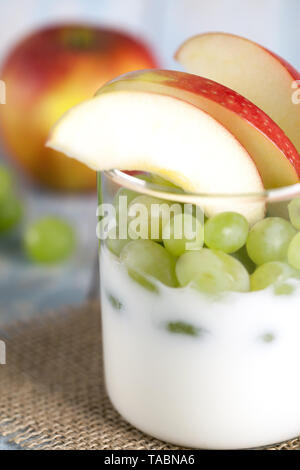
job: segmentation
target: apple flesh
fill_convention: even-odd
[[[179,48],[175,56],[188,72],[198,74],[218,82],[238,92],[250,100],[270,116],[286,134],[300,153],[300,108],[299,104],[300,90],[300,74],[289,64],[285,60],[263,47],[247,39],[226,33],[207,33],[190,38]]]
[[[190,192],[197,193],[218,194],[259,193],[264,190],[261,178],[254,162],[247,151],[228,129],[197,105],[198,94],[194,90],[187,99],[177,96],[176,87],[170,87],[169,92],[155,91],[155,84],[169,80],[169,72],[153,71],[130,74],[103,87],[97,96],[73,108],[57,123],[53,130],[47,145],[86,164],[96,170],[106,170],[113,169],[150,171],[166,178]],[[260,202],[245,203],[237,198],[225,198],[212,201],[198,201],[209,215],[228,209],[237,211],[246,216],[251,223],[263,217],[264,213],[264,204]],[[182,82],[198,82],[198,77],[180,73]],[[126,89],[126,78],[134,85],[132,89]],[[191,100],[194,93],[195,99]]]
[[[98,88],[107,81],[118,75],[132,70],[156,67],[156,61],[146,46],[139,41],[127,35],[116,31],[88,25],[61,25],[43,29],[34,33],[20,42],[8,56],[0,73],[0,78],[6,82],[7,104],[0,107],[0,133],[8,154],[23,168],[30,177],[40,184],[56,189],[67,190],[86,190],[94,188],[96,184],[95,173],[75,160],[67,159],[62,155],[44,146],[51,127],[66,110],[93,95]]]
[[[216,119],[238,139],[254,161],[262,178],[265,188],[274,188],[297,183],[300,175],[300,157],[296,149],[281,129],[262,111],[242,96],[230,89],[210,80],[193,75],[180,72],[155,70],[138,72],[124,76],[101,89],[99,93],[111,90],[135,90],[159,93],[173,96],[195,105]]]

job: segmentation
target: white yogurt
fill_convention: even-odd
[[[289,295],[275,295],[272,288],[254,293],[227,293],[217,299],[210,298],[190,288],[176,289],[160,285],[160,293],[149,292],[131,279],[119,261],[105,249],[101,251],[101,282],[103,335],[106,384],[109,396],[115,407],[125,419],[138,428],[154,437],[186,447],[224,449],[255,447],[277,442],[300,435],[300,288],[297,284],[293,293]],[[199,336],[194,336],[169,332],[166,327],[169,322],[185,322],[199,329]]]

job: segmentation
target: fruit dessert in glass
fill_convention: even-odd
[[[151,70],[127,74],[102,87],[94,98],[74,108],[55,126],[48,145],[84,162],[98,171],[99,221],[102,320],[106,386],[110,399],[122,416],[139,429],[162,440],[189,447],[227,449],[262,446],[297,436],[300,432],[300,377],[298,373],[300,282],[300,158],[288,116],[278,124],[255,104],[231,89],[208,78],[179,72]],[[274,61],[283,74],[285,63],[265,50],[260,47],[257,62]],[[285,81],[280,99],[284,101]],[[200,40],[199,55],[204,47]],[[233,44],[241,39],[233,37]]]
[[[299,434],[300,410],[297,398],[300,392],[300,379],[297,368],[300,351],[299,331],[300,327],[299,307],[300,303],[300,239],[296,227],[300,228],[300,200],[278,202],[283,196],[281,190],[244,198],[244,205],[256,207],[258,198],[264,201],[269,215],[250,227],[246,219],[237,212],[221,212],[207,219],[204,226],[194,218],[194,239],[172,237],[176,220],[182,222],[182,215],[176,214],[171,220],[170,238],[167,232],[170,227],[165,225],[158,238],[133,240],[109,238],[101,244],[100,259],[104,353],[107,389],[112,402],[121,415],[138,428],[155,437],[181,445],[204,448],[240,448],[257,446],[280,441]],[[128,213],[141,202],[163,206],[164,202],[174,203],[174,194],[168,186],[162,187],[114,172],[104,174],[100,201],[113,202],[118,212],[119,198],[125,195],[130,199]],[[238,197],[227,196],[228,204],[235,206]],[[155,214],[149,222],[150,226],[156,222]],[[214,204],[218,203],[217,195],[213,195]],[[189,242],[193,248],[185,250]],[[191,195],[185,194],[185,202]],[[288,208],[292,222],[288,219]],[[222,196],[220,204],[225,204]]]

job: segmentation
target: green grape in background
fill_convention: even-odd
[[[272,261],[287,261],[287,253],[289,245],[296,232],[291,223],[284,219],[277,217],[269,217],[257,222],[252,228],[249,233],[246,245],[248,254],[249,256],[255,264],[260,265]]]
[[[17,226],[20,222],[22,218],[23,212],[23,208],[22,204],[18,198],[13,195],[7,195],[4,199],[0,201],[0,233],[7,232]]]
[[[166,285],[172,287],[177,287],[178,285],[175,273],[175,259],[169,254],[167,250],[160,245],[150,240],[137,240],[129,242],[122,250],[120,258],[126,267],[130,276],[136,281],[149,290],[155,291],[157,289],[148,277],[156,279]]]
[[[54,216],[48,216],[37,220],[30,225],[26,230],[24,234],[24,249],[29,259],[37,263],[54,263],[62,261],[68,258],[73,252],[75,245],[75,235],[73,227],[68,223]]]
[[[13,194],[13,177],[11,172],[5,167],[1,165],[0,166],[0,203]]]
[[[0,233],[7,232],[14,228],[20,221],[22,217],[23,211],[23,207],[21,202],[18,198],[14,193],[14,179],[12,173],[5,167],[0,165]]]
[[[246,242],[249,230],[249,225],[245,217],[238,213],[232,212],[224,212],[216,215],[209,219],[205,224],[205,244],[210,248],[222,251],[226,253],[233,253],[240,249]]]
[[[300,198],[296,198],[289,203],[288,207],[289,217],[292,224],[296,229],[300,230]]]

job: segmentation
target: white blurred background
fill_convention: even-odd
[[[1,24],[0,35],[0,60],[12,44],[27,32],[43,24],[69,20],[85,20],[97,23],[116,26],[144,37],[149,43],[153,45],[161,62],[164,67],[174,68],[175,64],[172,58],[173,53],[182,40],[191,35],[210,30],[231,32],[242,35],[261,43],[281,55],[296,67],[300,67],[299,37],[300,5],[300,0],[0,0],[0,20]]]

